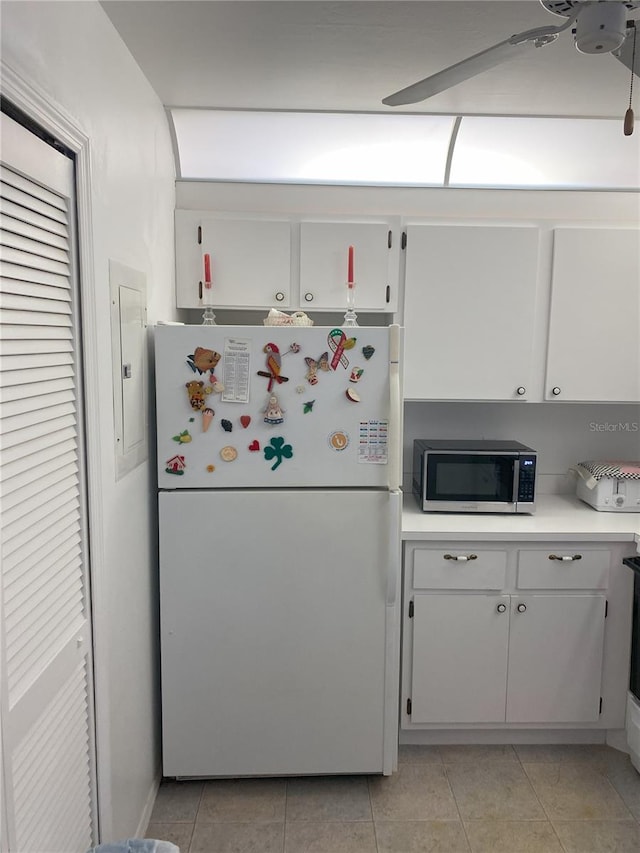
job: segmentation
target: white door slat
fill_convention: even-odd
[[[11,547],[3,553],[6,569],[6,578],[5,593],[8,599],[14,594],[11,587],[18,591],[32,582],[35,584],[41,571],[48,570],[47,560],[54,560],[53,551],[62,548],[65,543],[80,532],[80,515],[77,502],[57,511],[43,520],[37,531],[29,542],[14,537]],[[56,544],[56,548],[52,549],[53,540]]]
[[[74,378],[71,376],[47,381],[46,385],[43,389],[42,383],[32,384],[28,383],[10,388],[3,389],[0,397],[3,406],[12,403],[18,404],[20,401],[24,401],[27,405],[29,400],[39,400],[47,397],[47,393],[53,394],[74,389]],[[24,407],[23,411],[29,411],[28,407]]]
[[[59,236],[69,238],[69,229],[65,222],[61,222],[19,205],[12,201],[3,198],[0,202],[0,210],[4,216],[10,217],[14,220],[23,222],[26,226],[30,225],[37,228]]]
[[[67,553],[77,540],[74,526],[79,518],[80,501],[67,499],[63,505],[58,507],[43,519],[43,530],[33,534],[32,540],[26,544],[22,536],[14,536],[9,540],[5,558],[7,596],[10,587],[15,583],[19,584],[31,573],[36,573],[32,576],[36,582],[40,568],[50,569],[61,556]],[[54,546],[47,537],[47,529],[55,526],[60,524],[60,535]]]
[[[66,213],[68,207],[66,199],[56,193],[2,165],[0,165],[0,181],[7,186],[23,192],[24,196],[35,198],[44,202],[48,205],[58,209]],[[6,188],[2,187],[2,198],[7,198]],[[31,209],[31,204],[27,202],[27,209]]]
[[[70,427],[69,429],[59,431],[59,433],[42,436],[32,447],[26,448],[21,445],[17,445],[11,449],[0,448],[0,467],[4,468],[5,465],[11,464],[25,457],[25,451],[32,453],[37,453],[47,448],[58,444],[70,438],[75,440],[76,434],[76,430]]]
[[[70,427],[74,427],[76,419],[73,415],[65,415],[56,418],[51,421],[39,422],[28,427],[8,433],[3,436],[3,450],[9,450],[18,445],[28,443],[44,435]]]
[[[76,417],[76,408],[74,403],[64,403],[50,408],[44,408],[34,413],[29,413],[2,418],[2,427],[5,435],[8,439],[12,433],[20,433],[23,440],[31,440],[25,437],[21,435],[33,426],[37,426],[40,432],[32,432],[30,437],[37,437],[45,432],[45,426],[51,421],[59,417],[68,416]],[[21,441],[16,441],[12,446],[22,443]]]
[[[0,215],[0,230],[3,234],[4,242],[9,245],[14,245],[11,241],[10,235],[17,235],[53,246],[66,252],[68,245],[68,237],[67,228],[63,229],[65,233],[59,234],[47,229],[2,212]]]
[[[75,392],[71,389],[47,393],[45,388],[43,393],[32,396],[26,396],[20,399],[8,401],[4,400],[0,401],[0,418],[10,418],[17,415],[27,414],[41,409],[49,405],[54,406],[63,403],[75,403]]]
[[[4,355],[0,367],[0,371],[11,371],[25,369],[35,369],[39,370],[45,368],[60,365],[72,365],[74,362],[73,355],[69,353],[38,353],[32,354],[24,353],[20,355]]]
[[[67,265],[69,264],[69,258],[68,251],[59,248],[51,243],[35,239],[3,230],[2,232],[0,246],[7,250],[14,250],[29,256],[33,256],[29,266],[37,265],[38,259],[43,258],[47,260],[52,260]],[[62,240],[62,244],[66,245],[66,241]],[[42,232],[44,236],[47,232]]]
[[[29,211],[35,211],[48,218],[66,224],[68,217],[66,209],[53,204],[47,200],[13,186],[4,183],[0,189],[2,198],[15,203],[17,205],[24,208]],[[59,203],[60,199],[55,199]]]
[[[6,273],[3,267],[4,263],[15,264],[30,269],[43,270],[43,271],[65,276],[69,276],[69,267],[68,260],[62,260],[49,258],[41,255],[35,255],[27,251],[22,250],[0,245],[0,272],[4,277]]]
[[[65,300],[34,297],[26,294],[4,292],[0,294],[0,308],[9,311],[33,311],[41,314],[45,313],[64,314],[68,316],[71,314],[69,302]]]
[[[22,488],[37,481],[39,485],[42,478],[50,474],[67,466],[76,465],[77,461],[77,454],[74,447],[66,453],[54,453],[51,459],[42,462],[36,467],[26,468],[3,484],[3,494],[5,499],[9,499],[12,494]]]
[[[13,325],[8,323],[2,326],[2,333],[4,341],[24,341],[28,342],[36,339],[39,341],[48,340],[55,341],[64,340],[73,341],[73,333],[69,323],[68,327],[50,326],[43,324],[36,327],[32,325],[18,324]]]
[[[58,314],[48,313],[31,313],[27,311],[3,311],[0,311],[0,324],[31,326],[52,326],[71,327],[72,324],[70,318]],[[34,336],[30,333],[29,337]]]
[[[3,512],[2,527],[6,529],[24,513],[29,514],[38,510],[45,505],[51,500],[57,498],[67,490],[71,488],[75,491],[78,486],[78,478],[76,474],[70,474],[69,476],[62,479],[54,485],[33,495],[29,500],[22,503],[20,507]]]
[[[71,366],[65,365],[60,366],[44,367],[32,371],[28,369],[20,370],[16,370],[9,372],[0,372],[0,387],[8,389],[15,387],[37,382],[44,383],[50,380],[64,379],[73,375],[73,370]]]
[[[67,302],[71,303],[71,293],[68,288],[10,278],[0,278],[0,293],[4,293],[51,300]]]
[[[70,281],[68,275],[61,275],[40,269],[21,266],[3,261],[0,265],[0,277],[21,282],[33,282],[51,286],[66,290],[70,290]]]

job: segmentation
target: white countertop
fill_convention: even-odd
[[[640,554],[640,513],[598,512],[571,495],[543,495],[538,498],[535,515],[427,513],[419,511],[413,493],[404,494],[402,526],[402,540],[490,540],[498,538],[503,540],[548,539],[559,541],[600,541],[635,542]]]

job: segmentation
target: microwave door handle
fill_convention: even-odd
[[[517,503],[519,495],[519,479],[520,469],[519,458],[516,458],[515,460],[513,476],[513,486],[512,499],[513,503]]]

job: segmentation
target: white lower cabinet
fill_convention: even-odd
[[[516,543],[497,551],[496,543],[455,549],[434,543],[433,547],[408,543],[405,548],[402,724],[404,728],[525,724],[529,727],[600,724],[610,550],[602,547],[519,547]]]

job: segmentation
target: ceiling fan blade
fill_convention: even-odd
[[[636,26],[628,28],[626,38],[620,47],[616,50],[612,52],[617,59],[637,76],[640,77],[640,34],[635,35],[636,40],[635,63],[633,57],[633,45]]]
[[[516,34],[501,42],[401,90],[383,99],[382,104],[394,106],[417,103],[460,83],[515,57],[521,55],[526,48],[541,47],[556,40],[559,32],[568,26],[564,25],[560,27],[542,27]]]

